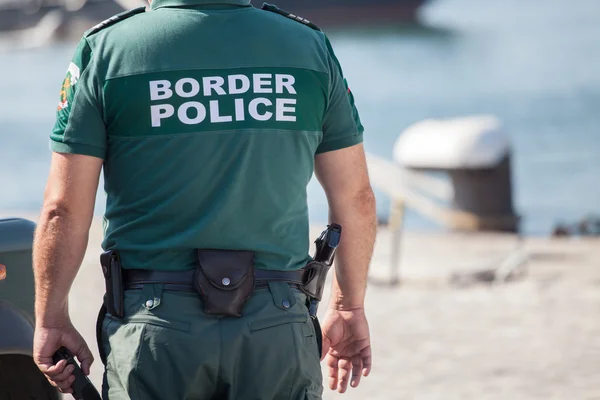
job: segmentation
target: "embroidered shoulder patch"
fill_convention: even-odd
[[[304,18],[288,12],[279,8],[273,4],[263,3],[262,10],[273,12],[296,21],[310,27],[311,28],[318,31],[322,31],[319,27],[310,21]]]

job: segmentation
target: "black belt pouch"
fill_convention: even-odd
[[[122,266],[117,252],[110,250],[101,254],[101,262],[103,273],[105,279],[106,291],[104,302],[108,312],[114,317],[122,319],[124,316],[124,290],[122,274]]]
[[[204,302],[204,310],[207,314],[234,317],[241,317],[242,308],[254,291],[255,278],[254,273],[254,252],[248,251],[214,250],[197,250],[197,257],[198,263],[194,276],[194,287]]]

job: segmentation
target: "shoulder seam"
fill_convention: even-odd
[[[88,37],[93,35],[108,27],[125,20],[135,15],[146,12],[146,6],[141,6],[115,15],[98,24],[85,32],[84,37]]]
[[[262,10],[274,13],[295,21],[307,26],[314,30],[321,32],[321,30],[318,26],[307,19],[289,12],[282,9],[272,4],[267,3],[263,3],[261,10]]]

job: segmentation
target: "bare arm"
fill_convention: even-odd
[[[346,391],[349,383],[352,387],[358,386],[362,376],[368,376],[371,369],[371,356],[370,333],[364,307],[368,270],[373,251],[376,233],[376,223],[375,200],[369,181],[363,144],[325,153],[316,156],[316,175],[324,189],[329,203],[331,221],[343,226],[342,238],[338,251],[335,266],[335,272],[330,305],[322,327],[323,337],[323,352],[329,368],[329,387],[342,393]]]
[[[63,345],[78,359],[85,374],[89,375],[94,356],[82,337],[72,325],[68,312],[68,294],[82,262],[86,250],[100,172],[102,165],[102,159],[82,155],[53,153],[50,174],[45,194],[44,204],[34,239],[33,260],[35,283],[35,306],[36,322],[33,351],[34,360],[51,384],[60,388],[63,393],[72,393],[71,386],[75,379],[72,366],[68,366],[64,360],[54,365],[52,355]]]
[[[35,305],[37,325],[53,327],[68,319],[68,294],[83,259],[87,245],[89,230],[91,224],[96,194],[102,163],[102,159],[81,155],[53,153],[49,179],[45,193],[44,204],[35,237],[33,262],[34,266],[36,299]]]
[[[364,303],[368,270],[374,247],[377,226],[376,221],[375,199],[369,180],[364,149],[362,144],[339,150],[325,153],[316,156],[316,177],[324,188],[328,201],[330,210],[330,221],[342,225],[343,229],[342,240],[336,257],[334,283],[332,289],[331,307],[340,310],[350,310],[364,307]]]

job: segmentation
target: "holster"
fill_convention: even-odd
[[[194,276],[194,288],[203,300],[205,314],[220,315],[232,317],[242,317],[241,311],[244,305],[251,296],[254,290],[255,281],[254,268],[254,252],[248,251],[218,250],[204,250],[198,249],[197,254],[198,262]]]
[[[303,278],[304,283],[301,287],[301,290],[310,298],[320,302],[322,299],[328,272],[331,267],[319,261],[312,261],[305,267],[304,280]]]
[[[122,272],[122,267],[117,251],[110,250],[101,254],[101,262],[103,274],[105,279],[106,291],[104,303],[108,312],[113,316],[120,319],[124,318],[124,292]]]

